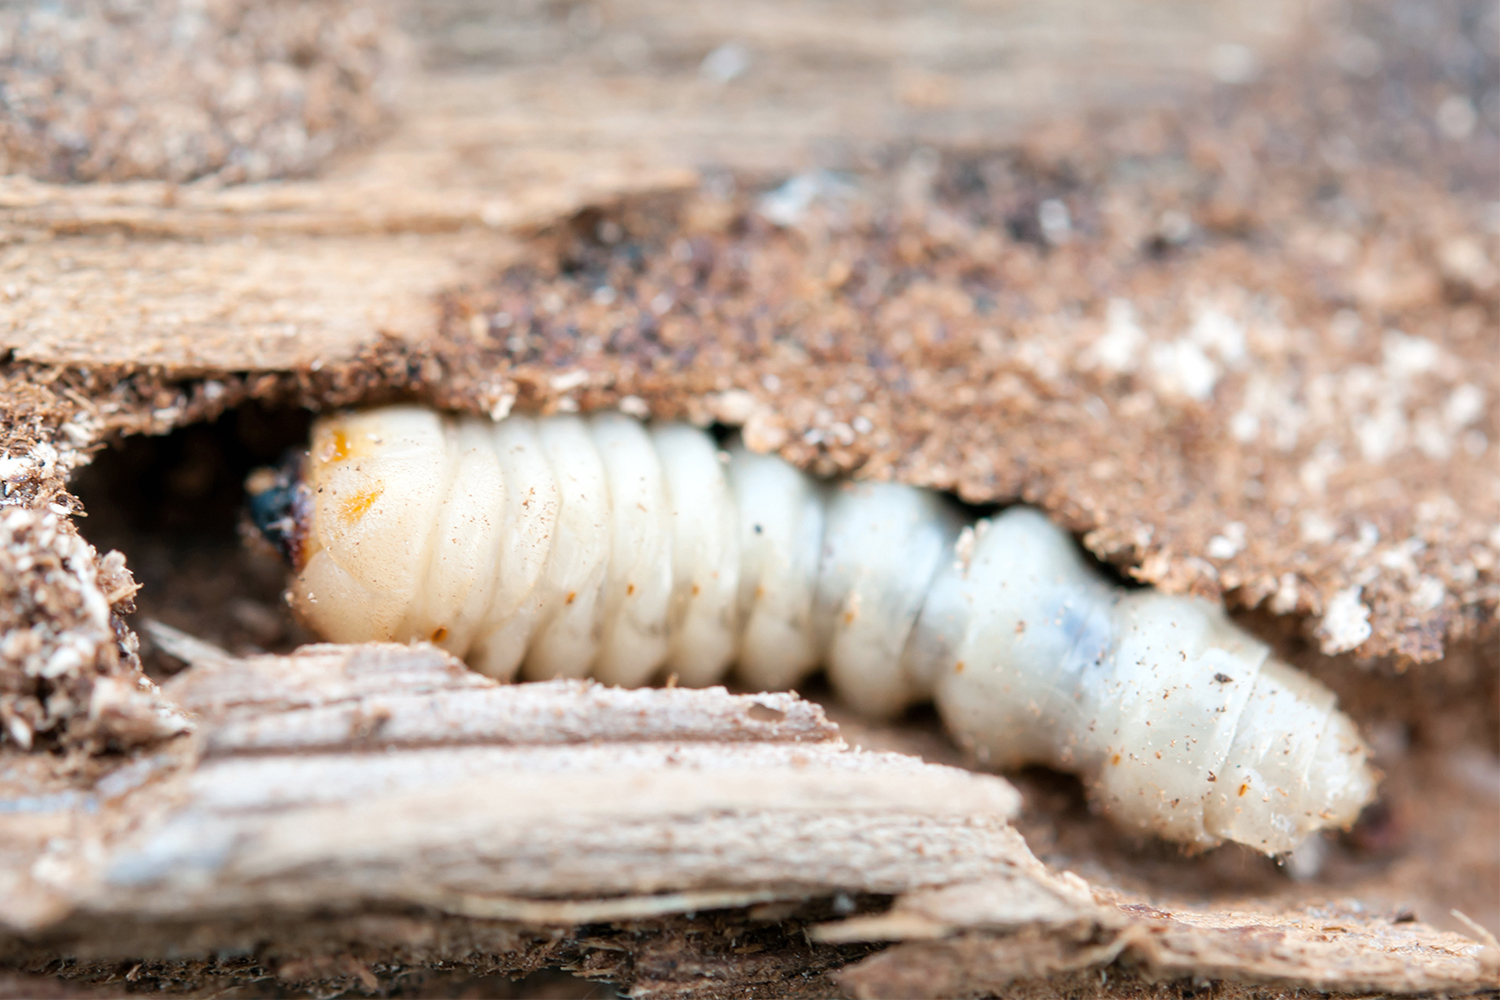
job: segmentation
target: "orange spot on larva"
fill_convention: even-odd
[[[700,585],[695,583],[692,587],[691,592],[693,597],[699,596],[701,592]]]
[[[370,488],[356,492],[340,501],[339,506],[339,512],[343,520],[348,524],[352,524],[360,520],[383,493],[383,484],[377,484]]]
[[[627,585],[627,596],[633,595],[636,589],[635,585],[631,583]]]
[[[1249,788],[1248,782],[1240,786],[1238,792],[1238,796],[1242,797],[1246,794]]]
[[[955,663],[954,672],[957,673],[962,673],[965,668],[965,662],[961,660]]]
[[[444,626],[438,626],[431,634],[430,638],[433,643],[439,643],[446,639],[449,633],[448,629]]]
[[[857,619],[858,615],[856,611],[851,609],[845,612],[844,616],[844,622],[847,626],[851,624]]]
[[[331,434],[329,444],[321,456],[325,462],[335,462],[345,460],[350,455],[350,441],[343,430],[335,429]]]
[[[1122,758],[1120,754],[1114,754],[1111,761],[1112,765],[1117,766],[1121,763]]]
[[[577,595],[577,591],[570,591],[567,596],[565,602],[566,604],[571,605],[575,600]]]

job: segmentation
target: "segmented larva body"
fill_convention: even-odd
[[[1196,846],[1234,840],[1271,853],[1289,851],[1315,829],[1349,825],[1374,794],[1374,776],[1356,728],[1323,685],[1282,663],[1208,601],[1111,586],[1085,560],[1072,539],[1035,510],[1019,507],[969,526],[954,506],[934,492],[892,483],[819,483],[781,459],[731,447],[726,454],[702,431],[680,424],[645,425],[619,414],[488,420],[400,406],[327,417],[317,422],[302,473],[290,601],[309,626],[332,641],[430,640],[497,679],[584,676],[631,687],[673,674],[685,685],[715,684],[734,664],[739,681],[753,689],[787,689],[822,664],[841,699],[877,717],[931,697],[954,736],[996,765],[1041,763],[1082,775],[1096,801],[1125,826]]]

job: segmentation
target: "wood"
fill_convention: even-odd
[[[293,946],[289,928],[332,927],[365,913],[408,914],[425,926],[511,927],[509,945],[492,933],[457,954],[520,970],[533,935],[582,942],[590,925],[649,926],[665,941],[692,928],[695,912],[745,926],[833,901],[871,912],[809,926],[809,942],[841,986],[856,996],[939,996],[1002,989],[1010,983],[1126,961],[1164,978],[1207,970],[1223,979],[1393,991],[1468,988],[1495,979],[1495,948],[1368,914],[1171,913],[1096,891],[1076,875],[1048,872],[1010,825],[1020,799],[1006,781],[897,754],[851,749],[818,707],[791,694],[732,695],[720,688],[620,690],[577,681],[501,686],[431,647],[319,645],[285,656],[235,657],[162,626],[152,626],[153,640],[195,664],[163,689],[193,717],[196,733],[72,789],[46,789],[46,772],[9,756],[0,808],[8,818],[0,861],[0,953],[15,963],[34,949],[80,951],[91,961],[201,961],[249,934],[273,955]],[[717,986],[701,981],[686,995],[714,996]],[[849,965],[880,941],[898,944]]]
[[[43,923],[16,916],[36,908],[0,905],[13,929],[35,932],[61,913],[190,919],[258,909],[291,912],[374,903],[418,903],[448,912],[512,919],[546,913],[621,917],[853,892],[889,894],[970,877],[1030,858],[1008,823],[1020,801],[1005,781],[893,754],[862,753],[845,746],[817,707],[788,694],[733,696],[720,689],[616,691],[574,681],[515,686],[495,684],[432,648],[313,646],[291,657],[216,659],[173,679],[171,695],[197,717],[192,747],[106,778],[92,801],[129,812],[154,802],[168,813],[117,838],[103,835],[105,853],[83,858]]]
[[[1018,906],[1012,887],[981,882],[905,894],[886,915],[855,918],[814,928],[814,939],[826,941],[888,940],[906,942],[881,952],[840,973],[837,980],[855,996],[942,997],[1003,990],[1017,980],[1106,965],[1115,960],[1146,969],[1154,979],[1201,976],[1230,981],[1293,985],[1309,989],[1400,994],[1428,991],[1466,991],[1498,980],[1500,951],[1492,941],[1472,941],[1413,922],[1393,922],[1392,915],[1345,903],[1289,912],[1219,909],[1207,912],[1169,911],[1119,898],[1107,917],[1089,922],[1043,898]]]
[[[484,976],[566,966],[650,997],[1003,994],[1176,998],[1210,980],[1219,999],[1319,990],[1496,989],[1493,938],[1446,913],[1455,903],[1496,924],[1495,724],[1496,497],[1482,471],[1497,438],[1497,384],[1484,332],[1494,328],[1493,125],[1481,114],[1469,141],[1444,139],[1432,113],[1458,84],[1430,68],[1465,45],[1445,22],[1383,20],[1383,3],[1326,19],[1319,4],[1130,3],[662,4],[656,0],[478,9],[466,0],[416,0],[409,11],[419,57],[393,133],[299,181],[63,185],[0,177],[0,498],[12,508],[2,563],[18,594],[0,640],[5,712],[37,722],[0,754],[0,965],[125,989],[226,990],[273,978],[284,990],[405,989],[412,971],[457,967]],[[567,687],[498,689],[429,654],[366,648],[244,660],[168,638],[195,666],[157,694],[136,663],[129,575],[158,553],[144,535],[101,558],[79,542],[74,472],[119,435],[167,435],[246,403],[330,408],[392,393],[474,412],[608,406],[629,395],[657,414],[750,423],[802,465],[933,485],[984,503],[1025,497],[1077,531],[1092,551],[1140,578],[1262,609],[1254,627],[1331,684],[1380,746],[1384,812],[1332,847],[1333,874],[1298,884],[1255,859],[1161,857],[1127,842],[1032,777],[1020,823],[1044,868],[1008,824],[1016,799],[1000,780],[844,748],[815,707],[796,699]],[[1159,390],[1161,357],[1192,360],[1197,304],[1221,292],[1250,349],[1202,404]],[[822,215],[782,230],[755,219],[761,189],[827,168],[856,175],[870,226]],[[609,309],[595,302],[595,272],[556,273],[598,216],[637,227],[645,259]],[[660,324],[645,309],[677,281],[679,239],[707,239],[728,269]],[[1144,367],[1107,378],[1088,364],[1117,297],[1136,302]],[[1406,448],[1381,460],[1364,432],[1393,399],[1407,422]],[[91,652],[72,675],[39,684],[27,635],[45,657],[71,644]],[[1076,227],[1065,246],[1031,230],[1046,197],[1067,200]],[[750,57],[744,74],[721,81],[699,67],[728,41]],[[1407,347],[1388,328],[1440,345],[1439,365],[1407,377]],[[1365,39],[1387,56],[1375,84],[1344,65]],[[525,353],[487,320],[503,311],[534,320]],[[1252,85],[1221,82],[1241,43],[1265,72]],[[968,201],[969,167],[999,170],[993,206]],[[1179,104],[1095,126],[1092,110],[1160,101]],[[861,724],[849,743],[896,745],[906,730]],[[859,297],[869,275],[909,275],[874,302]],[[1460,381],[1481,388],[1485,412],[1461,419]],[[920,752],[957,764],[963,755],[930,730]],[[836,434],[859,416],[876,429],[845,449]],[[79,617],[75,602],[109,605],[107,628]],[[1245,442],[1240,406],[1259,412],[1259,438]],[[1186,244],[1168,239],[1172,212],[1192,223]],[[1364,900],[1363,912],[1316,902],[1319,896]],[[1309,419],[1289,451],[1274,436]],[[132,482],[107,503],[143,502]]]
[[[346,362],[385,334],[418,344],[435,333],[432,300],[439,291],[481,282],[519,254],[513,236],[644,193],[681,192],[697,185],[697,168],[710,163],[769,177],[811,167],[855,168],[893,143],[994,141],[1062,108],[1173,94],[1196,86],[1205,42],[1223,37],[1271,46],[1285,39],[1290,1],[1248,18],[1233,5],[1073,2],[986,6],[909,3],[883,17],[854,2],[813,10],[772,2],[683,8],[644,1],[610,5],[608,32],[556,23],[554,10],[479,9],[445,0],[416,0],[405,7],[419,64],[399,82],[396,124],[381,141],[333,160],[316,177],[242,185],[150,181],[72,185],[0,177],[0,349],[37,364],[160,366],[174,372],[281,370]],[[732,22],[754,71],[732,87],[704,78],[697,65],[723,38]],[[612,50],[614,38],[640,51],[640,58]]]

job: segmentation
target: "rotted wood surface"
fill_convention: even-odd
[[[1204,974],[1235,982],[1400,992],[1493,986],[1500,950],[1462,937],[1343,906],[1305,912],[1168,912],[1047,870],[1010,825],[1020,798],[1002,778],[849,747],[817,706],[790,694],[732,695],[720,689],[623,691],[580,682],[498,686],[432,647],[310,646],[290,656],[234,658],[161,627],[156,641],[196,663],[164,689],[193,719],[197,732],[83,781],[60,782],[23,756],[5,757],[0,876],[1,955],[13,967],[50,952],[74,955],[86,980],[119,961],[203,963],[227,947],[247,948],[270,968],[300,947],[366,920],[385,927],[361,947],[390,946],[381,936],[425,926],[425,945],[403,944],[407,965],[460,961],[519,972],[549,959],[657,991],[629,970],[589,965],[591,926],[644,927],[661,939],[692,934],[694,913],[748,929],[797,916],[809,942],[784,954],[783,985],[815,969],[820,990],[864,996],[972,994],[1119,963],[1160,979]],[[679,996],[741,995],[728,967],[723,976],[673,981]]]
[[[1250,16],[1231,4],[1100,3],[989,5],[911,3],[877,14],[855,3],[813,10],[776,3],[692,7],[634,2],[566,10],[419,0],[389,5],[412,30],[410,71],[380,86],[398,95],[390,134],[333,160],[317,175],[242,185],[142,180],[79,186],[13,176],[0,179],[0,259],[0,347],[42,364],[159,366],[178,371],[282,369],[347,362],[384,334],[419,343],[435,332],[431,299],[441,290],[481,281],[517,255],[512,235],[640,194],[688,190],[705,164],[772,177],[810,167],[853,167],[894,143],[992,141],[1060,109],[1159,98],[1199,86],[1208,47],[1220,42],[1272,47],[1285,38],[1294,4],[1281,0]],[[731,81],[699,69],[705,55],[729,44],[743,64]]]
[[[168,694],[196,716],[199,734],[163,756],[143,759],[106,780],[93,801],[159,802],[169,818],[111,843],[107,859],[71,858],[90,874],[52,902],[75,912],[187,917],[266,906],[292,911],[375,902],[419,903],[498,917],[547,912],[543,899],[569,900],[558,913],[664,912],[851,891],[887,894],[973,875],[1026,856],[1008,823],[1019,799],[1005,781],[896,755],[854,752],[815,706],[785,694],[734,697],[715,690],[618,691],[572,682],[503,687],[473,674],[440,651],[377,647],[310,647],[295,656],[204,664],[173,680]],[[579,899],[643,896],[654,892],[689,895],[586,904]],[[6,921],[34,931],[12,900]]]
[[[385,139],[330,161],[316,178],[241,185],[151,181],[61,186],[18,177],[0,179],[0,347],[7,377],[6,455],[21,461],[39,443],[81,452],[115,435],[185,426],[253,398],[328,407],[376,394],[407,393],[456,410],[608,406],[635,396],[655,414],[723,417],[708,397],[730,391],[737,402],[721,409],[762,418],[756,441],[823,469],[930,484],[979,503],[1025,498],[1069,523],[1094,553],[1168,590],[1221,595],[1232,605],[1296,617],[1324,653],[1432,662],[1454,647],[1492,637],[1500,598],[1500,542],[1488,474],[1477,472],[1500,439],[1489,331],[1499,284],[1495,237],[1485,221],[1498,147],[1485,107],[1500,64],[1479,41],[1479,15],[1442,7],[1419,31],[1377,4],[1341,21],[1332,4],[837,5],[814,13],[770,2],[735,12],[733,38],[710,15],[651,5],[476,12],[462,4],[414,3],[418,66]],[[587,249],[607,215],[616,226],[647,195],[667,199],[620,230],[619,274],[569,240],[526,238],[571,231]],[[1441,83],[1449,50],[1476,53],[1469,91]],[[763,193],[792,175],[799,183],[763,205]]]
[[[19,599],[0,620],[0,717],[27,723],[0,738],[0,965],[94,982],[208,991],[270,977],[287,989],[392,991],[411,970],[447,966],[506,974],[563,966],[656,996],[853,995],[1173,996],[1210,978],[1221,999],[1315,990],[1463,992],[1497,987],[1493,938],[1436,931],[1391,902],[1417,900],[1422,920],[1447,922],[1451,897],[1492,925],[1497,866],[1494,628],[1500,541],[1494,533],[1495,327],[1494,122],[1462,111],[1492,107],[1496,59],[1480,44],[1465,91],[1440,63],[1467,44],[1462,3],[1409,23],[1373,3],[1334,18],[1328,5],[1100,4],[731,5],[733,11],[651,3],[485,9],[433,0],[406,9],[420,52],[394,132],[300,180],[70,185],[0,178],[0,500],[0,567]],[[1033,855],[1008,823],[1017,800],[1001,780],[846,748],[814,707],[795,698],[494,687],[429,654],[363,648],[241,660],[177,639],[192,668],[159,693],[140,676],[129,606],[172,607],[172,594],[133,588],[155,541],[133,536],[107,557],[82,544],[71,486],[103,441],[190,428],[249,401],[328,408],[394,392],[476,412],[629,405],[733,425],[805,466],[927,483],[984,502],[1021,497],[1046,508],[1127,573],[1264,610],[1255,627],[1332,685],[1379,746],[1386,822],[1351,836],[1354,873],[1303,886],[1258,881],[1237,899],[1118,884],[1114,846]],[[790,175],[814,194],[802,204],[760,200]],[[1131,110],[1095,125],[1094,111],[1163,100],[1171,111]],[[192,619],[208,635],[228,622],[225,606]],[[75,672],[37,680],[55,658],[82,660]],[[1077,860],[1091,884],[1056,871]]]

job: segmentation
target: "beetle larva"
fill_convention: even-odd
[[[949,730],[986,760],[1008,767],[1034,761],[1082,775],[1096,801],[1121,825],[1197,846],[1233,840],[1273,853],[1289,851],[1315,829],[1349,825],[1374,794],[1374,775],[1356,728],[1323,685],[1287,666],[1205,600],[1111,586],[1087,563],[1072,538],[1036,511],[1019,506],[968,526],[952,503],[931,491],[890,483],[820,484],[778,457],[732,447],[725,456],[707,434],[682,424],[645,425],[617,413],[489,421],[397,405],[318,420],[302,467],[251,497],[255,519],[295,565],[290,601],[309,626],[332,641],[429,640],[498,679],[591,675],[610,684],[642,685],[666,672],[693,686],[716,683],[734,663],[746,687],[789,688],[822,663],[840,697],[869,715],[889,715],[918,699],[933,698]]]

